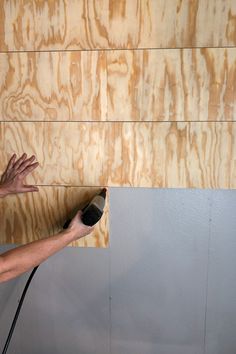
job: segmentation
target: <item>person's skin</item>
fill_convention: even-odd
[[[82,211],[79,211],[72,220],[68,228],[50,237],[37,241],[35,241],[6,252],[0,255],[0,282],[4,282],[16,277],[38,265],[51,256],[72,242],[87,235],[92,232],[94,228],[84,225],[81,220]],[[27,185],[24,182],[26,176],[39,166],[38,162],[34,162],[35,158],[33,155],[28,159],[26,154],[23,154],[17,161],[15,153],[11,158],[6,169],[1,178],[0,183],[0,197],[5,197],[10,194],[13,194],[29,192],[37,192],[38,190],[37,186]]]

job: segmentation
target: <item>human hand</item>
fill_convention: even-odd
[[[32,185],[25,185],[24,180],[28,174],[34,170],[39,164],[38,162],[33,162],[35,158],[34,155],[27,159],[27,154],[25,153],[16,161],[16,153],[12,156],[8,163],[8,165],[1,178],[0,183],[1,194],[4,196],[10,194],[39,191],[37,187]]]
[[[68,230],[72,232],[74,240],[76,240],[85,236],[91,233],[94,229],[94,227],[88,226],[84,224],[83,223],[81,218],[82,214],[82,212],[80,209],[71,221],[68,227]]]

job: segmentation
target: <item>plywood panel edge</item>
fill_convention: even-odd
[[[76,211],[82,208],[101,188],[69,187],[41,186],[38,193],[28,193],[10,196],[0,200],[0,204],[2,207],[1,220],[2,218],[2,227],[0,231],[0,243],[5,244],[26,244],[30,242],[50,236],[61,231],[66,220],[74,215]],[[71,243],[70,246],[79,247],[91,247],[106,248],[109,244],[109,192],[108,190],[104,215],[91,234],[85,237]]]

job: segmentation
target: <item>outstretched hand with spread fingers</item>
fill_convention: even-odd
[[[27,154],[25,152],[20,158],[16,160],[16,154],[14,154],[9,161],[7,167],[2,176],[0,180],[0,189],[4,190],[5,194],[13,194],[38,191],[38,188],[36,186],[23,184],[27,175],[33,171],[40,164],[37,162],[32,162],[35,160],[35,156],[33,155],[29,158],[27,158]]]

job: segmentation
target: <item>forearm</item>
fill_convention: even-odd
[[[11,279],[25,272],[38,265],[44,261],[49,257],[57,252],[66,246],[74,240],[74,234],[72,230],[66,230],[62,232],[55,235],[42,240],[36,241],[9,251],[1,255],[0,280],[0,282],[6,281]]]

